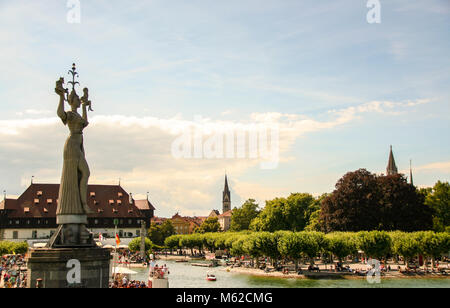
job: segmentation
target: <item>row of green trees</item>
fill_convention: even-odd
[[[206,233],[202,234],[174,235],[167,238],[164,245],[170,249],[190,249],[192,254],[194,249],[211,251],[220,250],[228,250],[232,256],[238,257],[244,255],[254,258],[257,266],[259,258],[264,257],[270,258],[272,262],[280,260],[289,260],[294,262],[297,267],[299,259],[308,259],[312,265],[316,257],[327,256],[331,261],[335,258],[340,261],[350,256],[356,256],[359,250],[363,251],[367,257],[374,258],[380,260],[389,256],[402,256],[406,262],[411,258],[419,254],[432,259],[434,264],[434,259],[450,251],[450,233],[445,232],[439,233],[431,231],[425,231],[409,233],[397,231],[393,232],[377,231],[343,232],[324,233],[315,231],[308,231],[294,232],[288,231],[266,232],[245,232]]]
[[[27,252],[28,248],[28,244],[25,242],[16,242],[4,241],[0,241],[0,257],[1,255],[10,254],[22,254]]]

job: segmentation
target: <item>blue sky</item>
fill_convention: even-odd
[[[120,177],[124,187],[139,196],[148,192],[158,211],[156,215],[169,216],[178,211],[186,215],[206,215],[210,209],[220,207],[224,169],[229,173],[233,206],[238,206],[247,198],[255,198],[262,204],[266,199],[298,192],[322,193],[331,191],[335,183],[345,172],[363,168],[378,173],[384,172],[391,143],[399,170],[406,171],[412,158],[416,185],[431,186],[438,180],[448,181],[450,173],[450,148],[448,140],[450,113],[449,95],[450,73],[450,3],[444,0],[416,1],[381,1],[381,24],[368,24],[366,1],[132,1],[81,1],[81,24],[67,24],[67,1],[0,1],[0,162],[3,171],[0,175],[0,186],[10,195],[21,194],[33,174],[37,182],[57,182],[60,176],[62,148],[67,131],[55,118],[57,98],[53,91],[55,79],[65,76],[72,62],[77,62],[82,86],[88,86],[95,111],[91,115],[91,125],[85,130],[87,158],[91,168],[91,183],[116,183]],[[274,115],[281,128],[281,162],[275,170],[262,170],[256,161],[233,159],[197,160],[173,159],[169,146],[176,136],[170,129],[194,123],[195,116],[203,116],[210,125],[250,123],[256,118]]]

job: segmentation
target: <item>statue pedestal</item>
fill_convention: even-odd
[[[27,259],[28,273],[27,288],[35,288],[38,279],[42,279],[42,288],[108,288],[111,255],[108,249],[93,247],[95,248],[43,248],[29,249]]]

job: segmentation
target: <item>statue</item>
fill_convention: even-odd
[[[69,129],[70,133],[65,143],[63,154],[63,166],[56,215],[57,230],[52,236],[45,247],[32,247],[28,249],[26,260],[27,268],[27,287],[52,288],[108,288],[111,255],[109,249],[99,247],[95,242],[93,235],[87,228],[87,217],[91,210],[87,204],[87,185],[90,173],[86,159],[83,144],[83,129],[88,126],[87,108],[92,111],[87,88],[83,89],[84,95],[80,98],[75,89],[77,83],[74,77],[78,75],[74,63],[69,72],[72,76],[72,81],[68,82],[72,87],[71,91],[64,88],[64,77],[56,81],[55,91],[59,96],[59,103],[57,109],[58,116]],[[70,110],[66,111],[64,107],[66,101],[70,106]],[[77,112],[81,106],[82,110],[81,115]]]
[[[63,155],[63,167],[59,192],[58,203],[56,212],[57,218],[57,224],[60,225],[57,232],[51,241],[51,245],[55,244],[66,245],[92,244],[92,236],[86,228],[87,220],[87,214],[93,213],[87,203],[87,193],[88,181],[90,174],[89,166],[86,160],[83,144],[83,129],[88,126],[87,108],[92,111],[87,88],[82,89],[84,94],[80,99],[75,89],[75,85],[80,83],[74,80],[77,75],[75,64],[73,64],[72,68],[69,72],[72,76],[72,81],[67,82],[73,86],[70,95],[68,89],[64,88],[64,78],[61,77],[56,83],[55,91],[59,96],[59,102],[57,110],[58,117],[62,120],[63,124],[68,126],[70,134],[65,143]],[[64,105],[66,100],[72,109],[65,112]],[[77,111],[81,105],[82,111],[82,116]]]

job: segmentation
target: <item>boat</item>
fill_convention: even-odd
[[[207,274],[206,279],[208,281],[216,281],[217,279],[215,275],[213,274]]]
[[[169,288],[168,274],[169,274],[168,268],[164,268],[151,265],[149,273],[148,284],[148,288]]]

